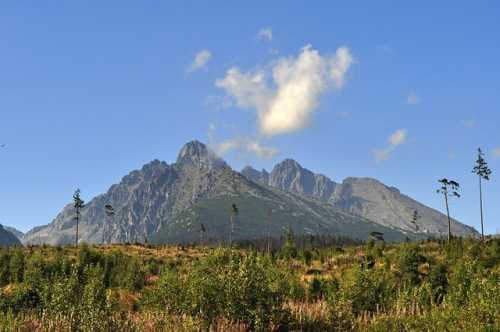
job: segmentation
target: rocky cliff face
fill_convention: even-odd
[[[79,227],[80,241],[91,243],[112,242],[175,242],[197,241],[204,237],[214,240],[226,240],[229,234],[231,205],[236,203],[240,211],[235,222],[234,239],[251,239],[269,235],[280,236],[290,225],[295,232],[308,234],[329,233],[363,239],[372,231],[384,232],[387,239],[400,240],[407,236],[415,236],[416,231],[410,221],[414,210],[418,210],[420,215],[420,233],[439,234],[446,232],[446,219],[442,214],[424,206],[375,180],[349,178],[341,184],[337,184],[325,176],[313,173],[292,160],[286,160],[276,166],[270,174],[264,170],[260,172],[248,167],[240,173],[234,171],[221,159],[216,156],[202,143],[193,140],[182,148],[175,163],[171,164],[155,160],[130,173],[106,192],[89,201],[82,211]],[[49,225],[34,228],[23,236],[23,242],[30,243],[69,244],[75,241],[76,224],[72,204],[68,204]],[[472,229],[454,221],[453,232],[461,235],[474,233]],[[107,204],[114,206],[115,216],[107,216],[104,209]]]
[[[187,144],[182,148],[176,162],[171,165],[156,160],[125,176],[120,183],[112,186],[106,193],[91,200],[82,211],[79,228],[80,240],[88,243],[149,241],[162,242],[182,242],[199,240],[201,225],[208,231],[205,236],[217,240],[224,240],[228,238],[230,209],[232,204],[237,204],[240,212],[235,225],[234,239],[248,239],[270,235],[279,237],[290,224],[297,233],[316,233],[333,232],[338,235],[365,238],[370,231],[387,232],[389,239],[403,239],[403,234],[333,208],[329,204],[303,196],[262,185],[249,180],[239,173],[232,170],[224,161],[217,157],[201,143],[195,141]],[[39,243],[61,244],[74,243],[76,228],[73,206],[69,203],[49,225],[35,228],[23,236],[26,243]],[[106,217],[104,206],[108,204],[114,207],[115,213],[114,217]],[[312,193],[316,190],[314,185],[306,189]]]
[[[22,242],[23,241],[24,233],[13,227],[8,226],[4,225],[3,224],[4,229],[12,234],[18,239]]]
[[[275,166],[267,182],[262,180],[262,173],[248,167],[242,172],[248,178],[282,190],[304,195],[328,202],[335,208],[367,219],[384,226],[422,235],[431,234],[438,236],[447,234],[447,219],[445,215],[422,204],[403,194],[397,188],[389,187],[374,179],[368,178],[347,178],[339,185],[325,176],[314,173],[304,168],[294,160],[287,159]],[[452,233],[461,236],[478,234],[473,228],[452,220]],[[418,229],[411,221],[416,210],[419,216],[417,221]]]
[[[1,224],[0,226],[0,246],[6,246],[21,245],[21,243],[19,239],[14,235],[10,232],[5,229]]]
[[[227,164],[208,151],[205,145],[195,141],[185,145],[180,152],[176,163],[172,165],[156,160],[144,165],[142,169],[133,171],[122,179],[120,183],[112,186],[106,193],[91,200],[82,211],[79,229],[81,241],[93,243],[108,242],[145,242],[150,235],[158,231],[162,223],[170,220],[192,204],[199,196],[210,195],[214,188],[212,184],[215,180],[214,174],[228,168]],[[73,206],[69,203],[50,225],[33,229],[25,235],[25,242],[34,243],[40,242],[53,244],[74,243],[76,228]],[[108,204],[113,205],[116,214],[111,217],[106,216],[104,207]]]
[[[355,215],[359,215],[385,226],[392,227],[396,227],[407,231],[426,234],[443,235],[447,234],[448,225],[446,216],[441,213],[422,204],[403,194],[397,188],[389,187],[374,179],[368,178],[347,178],[336,189],[329,201],[335,206]],[[453,220],[452,223],[452,233],[461,236],[473,235],[477,233],[473,228]],[[411,221],[416,210],[419,216],[417,221],[418,231]]]
[[[242,171],[243,175],[252,181],[263,184],[286,191],[292,192],[310,197],[317,198],[324,200],[328,200],[333,193],[337,184],[324,175],[314,173],[309,170],[304,168],[297,162],[291,159],[287,159],[275,166],[270,174],[266,170],[258,171],[249,166],[245,167]]]

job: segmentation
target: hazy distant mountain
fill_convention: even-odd
[[[361,216],[376,223],[392,228],[412,233],[442,235],[447,234],[447,217],[443,214],[424,205],[399,192],[397,188],[389,187],[374,179],[366,178],[347,178],[339,185],[325,176],[314,173],[304,168],[294,160],[287,159],[275,166],[267,180],[261,174],[268,174],[265,170],[260,172],[248,166],[242,172],[248,179],[273,187],[319,199],[329,203],[334,207],[354,215]],[[452,225],[453,234],[464,236],[477,233],[473,228],[453,220]],[[415,209],[418,213],[418,232],[411,222]]]
[[[4,246],[21,245],[21,241],[13,234],[9,231],[5,229],[1,224],[0,227],[0,246]]]
[[[24,233],[16,229],[16,228],[4,225],[3,224],[4,229],[10,232],[11,233],[22,242],[24,235]]]
[[[92,199],[82,211],[80,227],[80,240],[99,244],[103,239],[113,242],[139,241],[174,242],[196,241],[200,238],[222,240],[228,239],[230,210],[233,203],[238,206],[239,212],[236,218],[234,238],[238,240],[262,237],[267,235],[280,236],[289,226],[297,233],[323,234],[329,233],[363,239],[372,231],[384,232],[387,239],[400,240],[406,236],[402,231],[389,228],[337,209],[327,202],[260,184],[249,180],[241,174],[232,170],[224,161],[213,154],[202,143],[195,141],[185,145],[180,152],[176,162],[171,165],[156,160],[125,176],[120,183],[112,186],[107,192]],[[73,206],[69,203],[49,225],[38,227],[25,234],[24,241],[30,243],[66,244],[74,241],[76,225]],[[324,195],[331,192],[333,184],[318,176],[314,176],[316,182],[312,185],[305,181],[303,185],[298,180],[293,183],[305,193]],[[105,204],[111,204],[116,212],[112,220],[106,219],[104,208]],[[279,177],[275,172],[273,179],[280,182]],[[262,173],[263,180],[266,175]]]

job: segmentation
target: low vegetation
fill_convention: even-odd
[[[393,245],[372,241],[362,245],[318,248],[310,246],[297,248],[288,240],[282,249],[270,252],[236,248],[182,247],[123,245],[64,247],[39,246],[0,249],[0,330],[7,331],[290,331],[500,331],[500,240],[479,241],[471,239],[454,239],[450,242],[435,240]]]

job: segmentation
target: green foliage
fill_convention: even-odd
[[[163,330],[186,331],[205,330],[228,331],[233,330],[264,331],[271,330],[334,331],[338,330],[387,331],[455,330],[472,331],[496,331],[500,325],[500,288],[499,240],[491,239],[482,243],[473,239],[463,240],[455,239],[449,243],[433,241],[398,245],[376,243],[358,247],[346,247],[342,250],[309,248],[300,252],[297,260],[293,255],[280,253],[276,256],[246,250],[185,248],[182,252],[175,250],[173,255],[158,256],[160,249],[144,248],[138,253],[136,248],[117,247],[111,251],[83,245],[78,248],[53,248],[49,246],[26,249],[0,247],[0,331],[39,330],[46,331],[152,331]],[[365,257],[361,267],[359,257]]]
[[[405,245],[400,253],[397,261],[397,265],[400,273],[400,277],[403,282],[410,285],[415,285],[419,284],[420,280],[419,265],[426,261],[425,257],[421,255],[417,246],[411,245]]]
[[[376,312],[379,308],[383,308],[390,299],[393,291],[392,282],[384,273],[377,271],[355,268],[348,274],[341,285],[339,292],[340,299],[348,303],[350,303],[352,311],[356,315],[365,312]],[[339,298],[334,297],[330,300],[338,300]]]
[[[286,236],[286,240],[283,245],[280,256],[285,259],[296,258],[298,253],[295,242],[295,237],[293,231],[290,227],[287,232]]]
[[[283,274],[273,267],[267,258],[254,253],[242,256],[232,251],[217,251],[215,255],[194,264],[188,274],[181,278],[171,271],[167,271],[162,275],[157,289],[150,292],[145,303],[163,307],[170,312],[178,314],[189,314],[202,320],[207,327],[213,325],[217,317],[223,317],[231,321],[242,322],[257,330],[265,330],[271,322],[280,323],[287,313],[281,308],[286,296]]]

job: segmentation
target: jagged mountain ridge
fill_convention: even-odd
[[[324,175],[316,174],[301,166],[297,161],[286,159],[274,167],[266,181],[262,173],[269,174],[264,170],[260,172],[247,165],[241,172],[249,179],[268,186],[312,197],[330,203],[333,207],[354,215],[360,216],[384,226],[413,233],[422,234],[443,235],[447,233],[447,217],[443,214],[418,202],[402,193],[396,188],[387,186],[375,179],[369,178],[357,178],[351,177],[346,179],[341,183],[336,183]],[[478,234],[473,228],[453,220],[452,225],[453,234],[463,236]],[[415,210],[418,212],[419,217],[417,221],[418,231],[411,221]]]
[[[182,242],[199,240],[202,222],[210,234],[205,235],[218,240],[225,240],[229,231],[229,210],[232,203],[237,203],[240,209],[234,239],[246,239],[268,235],[281,236],[285,228],[290,227],[298,233],[318,233],[333,232],[338,235],[365,239],[370,231],[386,232],[388,239],[401,240],[406,235],[399,230],[387,228],[360,217],[336,209],[326,202],[260,184],[249,180],[238,172],[234,171],[221,159],[216,156],[201,143],[193,140],[182,148],[175,163],[170,165],[164,162],[156,160],[129,174],[103,194],[89,201],[82,211],[79,229],[81,240],[89,243],[149,241],[164,242]],[[76,223],[72,205],[68,204],[50,224],[33,229],[23,236],[25,243],[74,244]],[[111,204],[116,211],[112,219],[106,217],[104,210],[105,204]],[[312,188],[315,194],[323,191]]]
[[[1,225],[0,226],[0,246],[6,246],[21,245],[21,241],[13,234]]]

